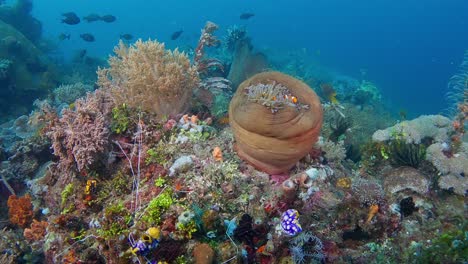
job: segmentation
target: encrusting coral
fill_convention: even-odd
[[[318,97],[312,89],[304,83],[290,76],[277,72],[264,72],[256,75],[242,83],[237,90],[230,104],[229,111],[229,119],[236,142],[237,151],[239,156],[252,164],[257,168],[271,174],[276,174],[288,171],[295,163],[309,152],[316,141],[320,132],[323,117],[321,105]]]
[[[100,87],[109,88],[113,97],[114,97],[117,105],[126,104],[131,107],[158,114],[160,118],[173,114],[182,113],[188,109],[192,95],[192,90],[197,86],[199,81],[196,67],[190,65],[190,61],[186,55],[176,50],[172,51],[166,50],[164,44],[159,42],[150,40],[146,41],[139,40],[128,48],[122,41],[114,50],[116,56],[111,56],[109,60],[110,68],[98,69],[98,83]]]

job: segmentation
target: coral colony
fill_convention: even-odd
[[[378,84],[310,66],[302,52],[272,55],[254,51],[246,28],[232,27],[223,38],[217,38],[224,33],[214,22],[207,22],[194,49],[169,50],[165,44],[155,40],[132,40],[132,35],[125,33],[107,63],[90,57],[85,50],[77,53],[71,66],[58,73],[53,66],[38,49],[40,35],[21,33],[13,21],[11,25],[0,21],[0,32],[11,32],[0,38],[0,82],[6,87],[1,94],[13,103],[0,106],[10,117],[25,104],[32,105],[32,98],[17,99],[30,92],[43,99],[35,102],[33,111],[0,126],[1,226],[0,263],[271,263],[466,263],[468,240],[466,206],[468,163],[468,145],[466,141],[468,52],[458,74],[450,80],[452,107],[451,116],[432,115],[397,121],[385,107]],[[19,0],[16,8],[1,9],[0,14],[12,12],[33,27],[26,0]],[[116,16],[89,14],[85,23],[112,23]],[[79,17],[72,12],[63,14],[67,27],[81,23]],[[182,41],[178,30],[173,40]],[[65,33],[60,40],[67,41],[70,35]]]

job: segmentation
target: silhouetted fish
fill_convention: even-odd
[[[100,18],[100,19],[105,22],[110,23],[115,21],[116,19],[116,17],[112,15],[105,15]]]
[[[87,52],[87,50],[85,49],[81,49],[76,52],[76,56],[80,59],[82,59],[86,56]]]
[[[256,14],[250,13],[243,13],[240,15],[240,19],[245,20],[246,20],[254,16]]]
[[[86,34],[81,34],[80,37],[85,41],[89,42],[93,42],[95,41],[95,37],[92,34],[88,33],[84,33]]]
[[[174,32],[171,36],[171,40],[175,40],[180,37],[180,36],[183,32],[183,30],[178,31]]]
[[[73,12],[66,12],[68,13],[64,13],[61,15],[65,17],[62,19],[62,23],[65,23],[71,25],[75,25],[79,23],[80,23],[80,18]]]
[[[133,39],[133,35],[126,33],[127,34],[122,34],[121,33],[120,38],[127,40],[129,40]]]
[[[100,20],[101,20],[101,18],[98,14],[92,13],[86,16],[82,18],[88,22],[88,23],[93,22]]]
[[[66,39],[70,40],[70,34],[61,33],[58,37],[60,41],[61,40],[62,41]]]

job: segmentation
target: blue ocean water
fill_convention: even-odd
[[[310,1],[306,0],[278,1],[261,0],[221,1],[208,0],[202,1],[146,1],[142,0],[128,1],[99,1],[83,0],[79,1],[39,0],[34,2],[33,14],[43,23],[44,35],[55,39],[61,33],[72,34],[71,40],[60,42],[60,48],[67,54],[77,49],[86,48],[90,54],[106,57],[118,41],[119,34],[130,33],[137,38],[152,38],[164,42],[171,48],[187,45],[194,46],[199,36],[200,29],[208,19],[218,23],[223,31],[230,25],[245,25],[256,47],[273,47],[285,50],[305,48],[312,55],[312,59],[348,75],[360,78],[362,70],[366,72],[366,78],[376,83],[395,110],[404,109],[412,118],[421,114],[439,113],[448,107],[444,97],[450,76],[454,74],[468,45],[468,28],[466,16],[468,2],[463,0],[442,1],[438,0],[417,1],[387,0],[372,1],[326,0]],[[100,23],[82,23],[73,26],[60,23],[61,13],[73,11],[82,17],[90,13],[112,14],[118,18],[113,24]],[[96,36],[96,42],[88,43],[81,40],[78,35],[88,32]],[[174,42],[169,37],[176,30],[184,30],[182,36]],[[248,20],[240,20],[239,15],[244,12],[251,12],[256,15]]]

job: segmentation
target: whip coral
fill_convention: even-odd
[[[131,107],[158,114],[160,118],[173,114],[181,113],[187,110],[189,106],[193,88],[197,86],[199,81],[196,68],[190,65],[190,61],[186,55],[176,50],[172,51],[166,50],[164,44],[153,40],[144,41],[140,40],[128,47],[121,41],[114,49],[116,56],[111,56],[109,60],[110,68],[98,69],[98,84],[102,87],[109,88],[113,97],[115,98],[117,105],[126,104]]]
[[[27,195],[18,198],[16,195],[10,195],[7,203],[9,210],[9,219],[12,224],[15,224],[23,228],[27,227],[31,223],[33,216],[33,207],[31,201],[31,196]]]

